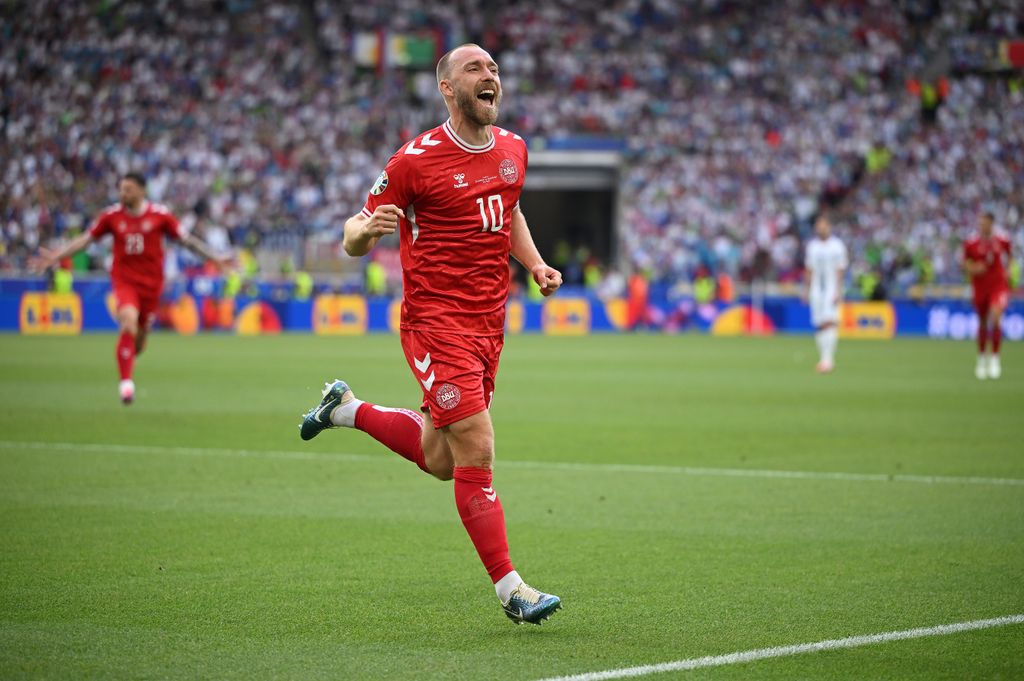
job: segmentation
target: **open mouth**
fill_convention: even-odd
[[[477,99],[483,102],[489,106],[493,106],[496,100],[497,94],[496,90],[492,88],[483,88],[477,95]]]

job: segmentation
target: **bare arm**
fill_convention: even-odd
[[[84,248],[93,241],[92,235],[88,230],[61,247],[54,250],[44,248],[40,248],[40,255],[30,261],[30,267],[33,271],[42,272],[53,266],[62,259],[76,253]]]
[[[382,236],[394,233],[398,227],[399,219],[405,217],[404,211],[396,206],[391,204],[378,206],[371,217],[358,213],[347,220],[344,225],[343,248],[349,256],[356,257],[364,255],[373,249]]]
[[[191,234],[188,234],[181,239],[181,243],[187,248],[201,257],[205,259],[213,262],[222,270],[226,269],[232,261],[231,256],[214,253],[207,243]]]
[[[981,274],[985,272],[988,266],[984,262],[970,259],[965,257],[962,262],[964,268],[968,275],[973,277]]]
[[[525,218],[521,210],[517,207],[512,210],[511,239],[511,254],[521,265],[529,271],[540,288],[543,296],[550,296],[562,285],[562,276],[560,272],[546,265],[534,242]]]
[[[836,291],[835,302],[837,305],[841,303],[843,299],[844,277],[845,273],[845,269],[839,268],[836,274]]]

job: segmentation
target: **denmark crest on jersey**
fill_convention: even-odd
[[[499,174],[504,181],[510,184],[515,183],[518,179],[519,174],[514,160],[506,158],[499,164]]]
[[[382,171],[371,189],[371,195],[380,195],[385,191],[388,185],[389,181],[388,175],[386,171]]]

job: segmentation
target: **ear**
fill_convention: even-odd
[[[449,80],[447,79],[442,79],[438,84],[438,88],[442,95],[449,97],[454,97],[454,90]]]

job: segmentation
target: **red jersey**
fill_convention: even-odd
[[[988,239],[983,239],[979,234],[974,234],[964,242],[963,251],[963,259],[986,263],[986,269],[981,273],[971,277],[971,283],[975,290],[991,292],[1009,288],[1007,270],[1011,255],[1011,241],[1001,234],[994,234]]]
[[[473,146],[460,139],[447,122],[414,138],[392,156],[369,194],[361,213],[368,218],[379,205],[395,204],[406,213],[399,225],[403,279],[402,328],[410,330],[435,330],[454,331],[468,335],[493,335],[503,333],[509,285],[509,263],[512,214],[519,202],[528,161],[527,147],[521,137],[492,125],[492,138],[486,145]]]
[[[113,261],[111,277],[114,284],[128,284],[142,288],[159,290],[163,283],[164,256],[163,243],[164,235],[179,241],[184,235],[177,219],[166,207],[145,201],[139,214],[132,214],[119,203],[106,209],[97,217],[89,231],[94,238],[99,238],[107,234],[113,235]]]

